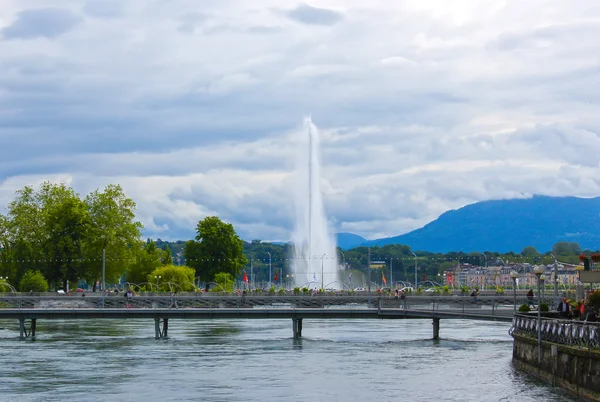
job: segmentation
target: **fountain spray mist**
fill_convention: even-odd
[[[335,240],[328,227],[320,186],[320,146],[318,130],[309,117],[304,120],[303,134],[298,147],[296,166],[296,176],[294,181],[296,218],[294,232],[292,238],[294,245],[294,256],[292,267],[295,285],[299,286],[335,288],[340,290],[340,267],[338,266]]]

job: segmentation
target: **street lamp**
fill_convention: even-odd
[[[558,288],[558,278],[559,274],[558,269],[558,262],[556,258],[553,254],[551,254],[554,260],[554,303],[555,303],[554,307],[557,308],[559,303]]]
[[[485,268],[487,272],[487,255],[484,253],[480,253],[484,256],[485,260]]]
[[[342,261],[343,270],[347,269],[346,268],[345,260],[345,256],[343,252],[340,249],[340,253],[342,257],[343,263]]]
[[[541,284],[541,277],[545,270],[544,266],[536,265],[533,270],[535,275],[537,276],[538,294],[538,315],[537,330],[538,352],[538,364],[541,364],[542,357],[541,344],[541,308],[540,304]]]
[[[161,276],[154,276],[155,280],[156,278],[156,281],[157,293],[159,289],[159,279],[161,279]]]
[[[324,253],[321,259],[322,259],[322,285],[321,289],[324,289],[324,257],[327,255],[325,254]]]
[[[269,255],[269,288],[271,288],[271,277],[272,279],[271,275],[272,271],[271,273],[271,253],[269,252],[266,253]]]
[[[516,313],[516,282],[519,275],[517,271],[514,270],[510,272],[510,277],[512,278],[513,282],[513,313]]]
[[[415,283],[414,290],[416,293],[418,288],[417,285],[417,257],[415,253],[411,251],[411,252],[415,258]]]
[[[545,288],[544,289],[546,277],[543,273],[540,277],[540,279],[542,291],[540,295],[540,298],[541,302],[544,302],[544,298]]]

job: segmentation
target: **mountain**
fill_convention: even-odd
[[[348,233],[336,233],[336,239],[337,245],[344,250],[350,249],[358,246],[368,241],[366,239],[356,234]]]
[[[594,198],[534,196],[528,199],[493,200],[475,203],[456,210],[448,211],[435,220],[421,228],[399,236],[367,241],[360,245],[368,245],[405,244],[416,250],[438,252],[461,251],[466,252],[477,251],[520,252],[525,246],[533,246],[540,252],[550,251],[556,242],[566,241],[579,243],[582,248],[596,249],[600,248],[600,197]]]

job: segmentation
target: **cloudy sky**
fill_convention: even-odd
[[[306,3],[284,0],[0,0],[0,213],[21,186],[49,180],[67,182],[82,194],[110,183],[119,183],[138,204],[138,218],[144,223],[147,236],[169,239],[190,238],[198,219],[214,214],[233,224],[243,239],[288,240],[293,226],[293,169],[303,117],[311,113],[322,135],[322,189],[332,229],[373,238],[396,235],[418,228],[447,211],[481,200],[544,195],[600,196],[600,2],[596,0],[492,0],[316,0]]]

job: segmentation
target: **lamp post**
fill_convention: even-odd
[[[544,302],[544,298],[545,288],[544,289],[546,277],[543,273],[540,277],[541,289],[540,299],[542,304]]]
[[[484,256],[485,260],[485,265],[486,273],[487,275],[487,255],[484,253],[480,253]]]
[[[321,259],[322,259],[322,285],[321,289],[324,289],[324,257],[327,255],[325,254],[324,253]]]
[[[553,254],[551,254],[554,260],[554,308],[557,308],[559,304],[558,285],[558,278],[559,274],[558,269],[558,262],[556,258]]]
[[[159,279],[161,279],[161,278],[160,274],[159,276],[154,276],[156,280],[156,281],[157,293],[159,289]]]
[[[272,274],[271,267],[272,269],[271,262],[271,253],[269,252],[266,253],[269,255],[269,290],[271,287],[271,280],[272,276],[270,275]]]
[[[417,285],[417,279],[418,281],[417,274],[417,257],[415,253],[411,251],[411,252],[415,258],[415,283],[414,290],[416,293],[418,288]]]
[[[541,276],[545,270],[544,266],[536,265],[533,270],[535,275],[537,276],[538,294],[538,314],[537,331],[538,353],[538,364],[541,364],[542,357],[541,344],[541,308],[540,304],[541,284]]]
[[[346,268],[345,260],[345,256],[343,252],[340,249],[340,253],[342,257],[342,262],[343,270],[347,269]]]
[[[510,277],[512,278],[513,282],[513,313],[516,313],[516,282],[519,275],[517,271],[514,270],[510,272]]]

